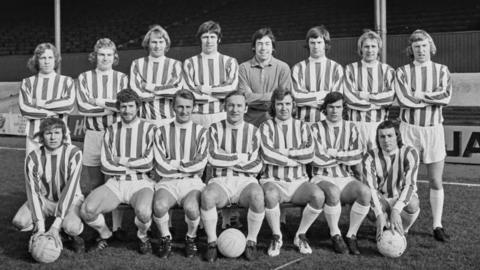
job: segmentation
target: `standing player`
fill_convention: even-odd
[[[389,120],[379,123],[377,131],[376,149],[369,150],[363,159],[364,177],[363,181],[369,186],[372,194],[372,208],[375,215],[377,230],[377,240],[379,239],[388,220],[392,230],[396,230],[402,234],[406,234],[417,218],[420,212],[416,183],[419,164],[419,157],[415,147],[403,145],[401,135],[397,124]]]
[[[238,64],[236,59],[218,52],[218,44],[221,42],[222,34],[220,25],[216,22],[212,21],[206,21],[199,26],[196,36],[201,44],[201,53],[185,60],[183,67],[185,75],[186,84],[188,89],[195,93],[198,98],[197,108],[192,116],[192,121],[207,128],[212,124],[225,119],[226,115],[224,111],[224,100],[227,94],[236,90],[238,85]]]
[[[367,30],[358,40],[358,53],[362,58],[362,60],[348,65],[345,72],[345,87],[344,94],[346,103],[348,110],[348,119],[356,124],[360,136],[359,138],[364,151],[376,147],[375,139],[377,126],[388,117],[388,109],[392,105],[395,93],[394,88],[395,70],[388,65],[378,61],[379,53],[382,48],[382,41],[379,35],[371,30]]]
[[[153,25],[146,34],[141,45],[149,52],[148,56],[137,59],[132,62],[130,72],[130,87],[139,95],[142,100],[142,105],[140,109],[140,117],[158,126],[172,121],[174,117],[174,113],[172,105],[172,98],[176,91],[182,88],[182,71],[181,62],[164,56],[171,46],[171,41],[169,36],[165,29],[158,25]]]
[[[294,93],[297,106],[297,116],[300,120],[311,123],[317,122],[326,119],[320,108],[326,95],[331,92],[343,92],[342,84],[343,78],[343,69],[341,65],[334,61],[325,57],[330,48],[330,35],[326,28],[322,25],[313,27],[308,30],[306,37],[307,48],[309,49],[309,58],[296,64],[292,69],[293,94]]]
[[[258,183],[256,176],[262,168],[262,162],[259,154],[260,142],[260,134],[258,128],[248,123],[244,122],[243,117],[247,110],[246,98],[243,92],[235,91],[226,96],[225,107],[227,114],[227,119],[214,124],[210,128],[209,162],[213,170],[213,178],[209,182],[201,197],[201,214],[208,240],[208,249],[205,257],[210,263],[217,259],[216,233],[217,217],[217,208],[222,208],[233,204],[237,204],[248,209],[247,219],[248,223],[248,231],[245,255],[248,260],[255,260],[257,237],[265,215],[263,190]]]
[[[312,125],[312,129],[315,145],[315,156],[312,164],[313,170],[312,182],[316,184],[325,192],[326,202],[324,209],[327,222],[329,227],[334,250],[338,253],[350,253],[356,255],[360,254],[358,247],[356,235],[360,226],[368,212],[371,199],[371,194],[367,185],[363,184],[353,176],[352,166],[356,166],[355,170],[359,171],[363,151],[358,140],[358,132],[354,123],[343,120],[344,101],[341,93],[333,92],[326,95],[323,105],[323,110],[327,118]],[[338,224],[341,213],[341,203],[352,205],[350,213],[350,224],[346,237],[348,249],[343,239]]]
[[[80,187],[80,179],[82,167],[82,152],[75,146],[67,143],[67,130],[63,121],[56,118],[47,118],[41,122],[35,137],[39,139],[41,147],[33,150],[28,154],[25,163],[25,169],[26,191],[28,200],[18,211],[13,220],[13,224],[23,231],[34,229],[34,234],[45,233],[45,219],[50,216],[54,216],[55,220],[47,232],[55,238],[58,244],[62,245],[59,232],[62,228],[66,234],[72,237],[72,247],[77,252],[84,251],[84,242],[80,235],[83,230],[83,224],[80,218],[80,207],[84,199]]]
[[[239,90],[245,91],[247,99],[248,110],[244,120],[258,126],[270,118],[268,114],[272,92],[278,88],[289,90],[291,89],[291,76],[288,64],[275,58],[272,54],[275,49],[275,36],[270,28],[262,28],[253,33],[251,47],[255,54],[253,58],[241,64],[239,71]]]
[[[95,43],[94,50],[89,56],[89,61],[96,65],[96,69],[87,71],[79,75],[77,88],[78,96],[77,100],[79,113],[85,116],[85,124],[84,153],[83,164],[85,165],[89,179],[89,191],[103,184],[105,176],[101,172],[101,167],[100,154],[102,146],[103,137],[106,129],[118,120],[116,101],[116,96],[119,91],[128,87],[128,77],[123,73],[113,70],[113,66],[118,65],[119,57],[114,42],[107,38],[101,38]],[[125,238],[125,232],[121,230],[122,210],[114,210],[112,213],[112,229],[115,235],[120,239]]]
[[[193,257],[197,254],[196,237],[197,228],[200,222],[200,195],[205,185],[200,178],[207,163],[208,132],[206,128],[192,122],[191,116],[195,103],[195,96],[189,90],[179,90],[175,95],[173,103],[176,117],[173,122],[159,127],[155,135],[155,170],[162,178],[155,186],[155,192],[153,206],[154,214],[153,218],[161,234],[160,244],[157,253],[161,258],[167,258],[171,252],[171,236],[168,224],[170,217],[168,211],[177,204],[183,207],[185,214],[185,220],[188,226],[188,230],[185,239],[185,252],[187,257]]]
[[[416,30],[410,35],[407,53],[413,62],[397,69],[396,74],[396,93],[400,107],[400,131],[406,144],[416,147],[426,165],[430,184],[430,204],[432,209],[434,238],[439,241],[448,241],[449,237],[441,224],[444,200],[444,192],[442,182],[444,163],[446,155],[443,125],[442,107],[448,105],[452,94],[452,84],[449,71],[446,66],[431,61],[431,55],[436,54],[436,47],[430,35],[425,30]]]
[[[23,116],[28,119],[26,127],[27,134],[26,143],[26,152],[27,154],[34,149],[40,147],[38,141],[34,139],[34,134],[38,133],[41,120],[46,117],[57,117],[61,119],[67,124],[67,114],[72,111],[75,100],[75,96],[74,83],[72,78],[58,74],[55,71],[61,61],[60,55],[56,47],[49,43],[41,43],[35,49],[34,54],[29,60],[27,65],[29,69],[37,74],[22,80],[19,99],[20,110]],[[67,128],[67,140],[70,144],[70,133]]]
[[[306,237],[306,232],[321,212],[324,201],[324,195],[321,189],[309,182],[305,166],[312,161],[314,150],[313,143],[309,127],[303,122],[292,117],[295,104],[292,93],[287,90],[277,89],[272,93],[271,102],[271,107],[269,112],[272,117],[260,126],[261,136],[262,157],[265,164],[265,169],[260,180],[265,194],[265,216],[272,231],[273,235],[268,251],[269,256],[279,256],[282,243],[282,234],[280,228],[280,210],[279,203],[290,202],[297,205],[305,205],[300,223],[294,239],[294,244],[302,254],[311,254],[312,252]]]
[[[152,205],[154,181],[146,175],[153,168],[153,150],[155,126],[137,117],[140,105],[140,100],[136,92],[130,89],[123,89],[117,95],[117,107],[120,113],[121,121],[115,123],[106,129],[101,154],[102,172],[110,177],[107,182],[94,190],[89,194],[81,208],[81,214],[84,221],[99,233],[99,237],[92,251],[99,251],[108,247],[108,239],[113,235],[105,223],[104,214],[110,212],[117,208],[120,203],[126,203],[133,207],[135,214],[135,223],[138,229],[137,236],[139,240],[139,247],[140,253],[144,254],[151,251],[150,241],[147,235],[147,231],[151,225]]]

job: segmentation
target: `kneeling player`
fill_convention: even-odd
[[[309,127],[302,121],[292,118],[293,110],[295,103],[291,92],[277,88],[272,94],[270,111],[269,112],[273,119],[268,120],[260,126],[261,136],[262,157],[265,164],[265,169],[260,181],[264,190],[266,207],[265,216],[272,231],[273,235],[268,251],[269,256],[279,256],[282,243],[282,236],[280,228],[280,203],[289,202],[299,205],[305,205],[300,223],[294,239],[294,244],[302,254],[311,254],[312,252],[306,237],[306,232],[321,212],[324,201],[324,194],[320,188],[309,182],[305,166],[312,161],[314,150],[312,139]]]
[[[324,209],[325,213],[325,217],[329,226],[332,241],[334,249],[337,253],[350,253],[356,255],[360,254],[357,243],[356,234],[363,220],[368,213],[371,198],[371,194],[368,186],[357,180],[353,175],[352,166],[356,166],[357,172],[359,171],[363,151],[360,146],[357,129],[354,123],[343,120],[344,101],[342,93],[334,92],[328,94],[325,98],[323,109],[326,116],[325,120],[316,123],[312,126],[312,130],[315,143],[315,156],[313,162],[313,175],[312,182],[317,184],[325,193],[326,199],[326,203]],[[348,249],[343,239],[338,224],[341,213],[341,203],[352,205],[350,213],[350,225],[346,237]]]
[[[83,225],[79,213],[83,198],[80,188],[80,178],[82,166],[82,153],[75,145],[67,144],[67,130],[63,120],[56,118],[46,118],[40,123],[39,131],[36,135],[41,143],[41,147],[35,149],[28,154],[25,163],[25,175],[28,201],[19,209],[13,220],[13,224],[24,232],[34,227],[34,234],[45,233],[45,218],[49,216],[56,216],[54,221],[47,233],[53,235],[60,245],[61,243],[59,232],[61,227],[73,240],[72,246],[75,252],[84,251],[84,240],[79,236],[83,229]]]
[[[227,119],[213,124],[210,129],[209,161],[213,170],[213,178],[209,182],[201,197],[201,214],[208,240],[208,249],[205,256],[206,260],[213,262],[217,259],[216,228],[218,217],[216,208],[221,208],[234,204],[238,204],[248,209],[247,219],[248,223],[248,234],[245,255],[248,260],[255,260],[257,237],[265,215],[263,191],[255,177],[260,171],[262,167],[262,161],[259,155],[260,141],[260,135],[257,127],[244,121],[243,117],[247,110],[245,94],[237,91],[229,94],[226,98],[225,108],[227,113]]]
[[[388,220],[392,230],[396,230],[402,234],[406,234],[417,218],[420,212],[416,183],[419,164],[419,155],[414,147],[403,145],[401,135],[399,129],[399,125],[388,120],[383,122],[378,126],[376,139],[377,149],[369,150],[363,161],[364,175],[364,181],[370,188],[372,192],[372,208],[375,214],[378,240]]]
[[[117,94],[117,106],[120,113],[121,121],[115,123],[106,129],[101,151],[101,171],[110,177],[105,184],[92,191],[86,199],[81,210],[82,217],[88,225],[98,231],[99,235],[96,244],[91,251],[99,251],[108,247],[108,239],[113,235],[105,223],[103,214],[113,211],[122,203],[131,205],[135,213],[135,223],[138,229],[137,236],[139,240],[139,250],[142,255],[151,251],[151,245],[147,233],[151,223],[154,181],[149,178],[147,174],[153,167],[153,150],[155,126],[137,117],[141,100],[132,89],[124,89]]]
[[[171,234],[168,226],[170,217],[168,211],[177,204],[183,207],[188,228],[185,240],[185,252],[187,257],[193,257],[197,254],[196,237],[197,230],[200,220],[200,212],[199,205],[201,192],[205,186],[200,178],[207,163],[208,131],[200,125],[193,123],[191,119],[192,111],[195,105],[195,98],[191,91],[185,90],[178,90],[175,95],[173,103],[175,114],[175,121],[159,127],[155,136],[155,169],[158,175],[163,178],[155,185],[155,193],[153,206],[154,212],[154,220],[161,234],[161,242],[156,253],[160,258],[167,258],[171,252]]]

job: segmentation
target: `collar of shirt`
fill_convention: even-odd
[[[285,125],[289,125],[292,121],[292,118],[290,118],[286,120],[281,120],[276,117],[275,118],[275,122],[276,124],[281,126]]]
[[[390,152],[385,152],[382,148],[381,152],[382,151],[384,156],[392,156],[397,154],[399,150],[399,148],[396,148],[396,149]]]
[[[264,64],[260,63],[257,59],[255,55],[250,61],[251,67],[256,67],[263,68],[267,66],[272,66],[274,61],[276,60],[272,55],[270,59],[270,60]]]
[[[325,120],[328,126],[331,127],[338,127],[342,126],[343,122],[344,122],[343,120],[336,122],[332,122],[327,119]]]
[[[191,125],[192,121],[190,119],[188,122],[184,123],[180,123],[176,120],[174,120],[174,123],[175,127],[184,128],[189,127],[187,126]]]
[[[39,72],[38,75],[39,78],[52,78],[56,76],[57,74],[56,72],[52,72],[48,74],[44,74]]]
[[[154,62],[159,62],[163,61],[166,57],[164,56],[156,57],[152,57],[150,54],[148,57],[149,61]]]
[[[363,60],[361,60],[362,65],[368,67],[374,67],[378,65],[378,60],[376,60],[370,63],[366,62]]]
[[[241,129],[243,126],[244,121],[241,121],[235,125],[232,124],[227,121],[229,120],[225,120],[226,122],[226,127],[232,129]]]
[[[419,66],[421,67],[430,65],[431,61],[431,60],[421,63],[415,60],[414,59],[413,63],[415,66]]]
[[[45,150],[45,153],[48,155],[55,155],[59,154],[62,150],[61,149],[63,148],[63,144],[61,144],[61,146],[51,151],[52,150],[50,150],[45,146],[43,146]]]
[[[309,57],[308,60],[309,62],[316,63],[323,63],[327,61],[327,60],[326,56],[324,56],[317,58]]]
[[[122,121],[122,123],[123,127],[130,128],[135,126],[140,122],[140,118],[137,116],[132,122],[128,123],[126,123]]]
[[[97,68],[96,67],[95,72],[99,75],[110,75],[112,73],[113,69],[108,70],[104,71],[100,70]]]
[[[211,53],[213,54],[206,54],[202,52],[200,54],[202,58],[209,59],[217,59],[219,55],[219,52]]]

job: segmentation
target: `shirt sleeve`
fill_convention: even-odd
[[[412,197],[416,192],[417,188],[417,179],[419,163],[419,157],[417,152],[414,148],[410,147],[406,151],[404,169],[405,171],[401,173],[402,179],[399,179],[401,185],[400,189],[401,189],[399,198],[394,205],[393,208],[401,212],[405,206],[409,203]]]
[[[45,188],[42,184],[41,179],[43,172],[40,165],[40,161],[35,153],[31,152],[27,157],[25,161],[25,166],[24,168],[25,172],[26,188],[27,200],[30,211],[31,212],[33,221],[36,225],[38,231],[45,231],[45,223],[42,211],[43,203],[41,198],[46,193]]]
[[[46,101],[43,108],[50,110],[58,114],[66,114],[72,112],[75,101],[76,94],[75,93],[75,85],[73,79],[69,77],[66,77],[63,82],[62,90],[62,94],[60,99],[54,99]]]
[[[397,69],[396,73],[395,86],[395,91],[399,105],[403,107],[412,108],[423,108],[427,105],[419,99],[414,96],[406,71],[405,66]]]
[[[23,116],[28,119],[42,119],[56,114],[52,112],[47,110],[46,110],[34,105],[33,103],[32,90],[33,92],[32,86],[30,80],[27,78],[22,80],[19,96],[19,103],[20,111]]]
[[[440,69],[440,85],[436,88],[430,93],[425,93],[424,102],[430,104],[434,105],[447,106],[450,101],[452,93],[452,83],[450,73],[447,67],[442,65]]]

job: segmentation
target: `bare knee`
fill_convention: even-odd
[[[183,206],[185,214],[189,219],[196,219],[200,215],[198,203],[189,202],[185,202]]]
[[[63,230],[69,235],[73,236],[77,236],[81,234],[83,230],[83,224],[80,218],[72,219],[67,219],[67,218],[63,220],[62,225]]]
[[[88,222],[91,221],[95,220],[99,213],[98,214],[98,209],[93,204],[86,202],[84,202],[81,207],[80,214],[82,218],[83,219]]]
[[[215,207],[215,200],[216,196],[215,192],[211,189],[207,188],[201,194],[201,205],[203,209],[208,210]]]
[[[277,190],[274,186],[268,183],[264,185],[264,198],[267,208],[272,208],[279,202],[280,196],[280,195]]]
[[[159,199],[155,199],[153,205],[153,211],[156,217],[161,217],[166,214],[169,210],[169,208],[168,204],[165,200]]]
[[[256,211],[256,212],[261,211],[264,209],[265,200],[263,190],[259,187],[251,190],[249,203],[251,208]]]
[[[413,197],[407,205],[403,209],[406,213],[411,214],[415,213],[420,209],[419,200],[417,197]]]
[[[138,207],[135,210],[135,214],[136,216],[141,222],[146,223],[150,221],[151,220],[152,212],[152,208],[146,205],[143,205]]]
[[[340,190],[337,186],[333,185],[329,185],[328,187],[323,187],[322,189],[324,193],[325,199],[325,203],[328,205],[332,206],[337,205],[340,201]]]
[[[371,192],[369,188],[365,185],[362,184],[359,189],[358,191],[358,195],[357,200],[360,204],[365,205],[365,206],[370,204],[371,198]]]
[[[312,195],[311,193],[309,204],[315,208],[318,209],[322,208],[325,201],[325,196],[323,191],[319,188],[314,188],[316,189],[312,190]]]

